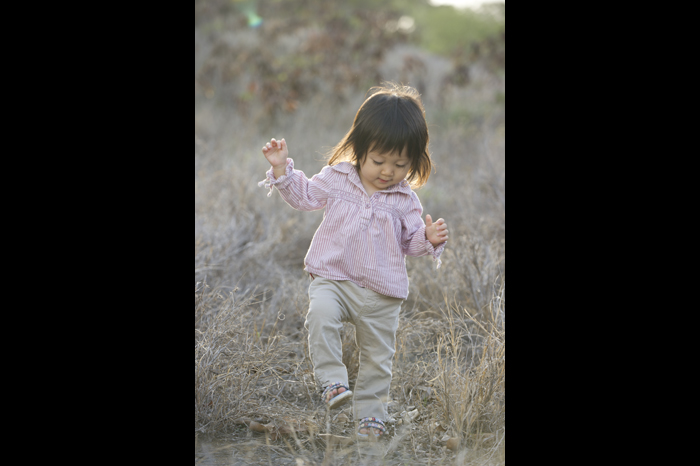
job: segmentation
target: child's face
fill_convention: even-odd
[[[370,196],[379,191],[387,189],[405,180],[410,170],[410,162],[407,153],[407,148],[400,154],[397,152],[389,154],[383,154],[376,151],[370,151],[363,164],[360,170],[361,179]]]

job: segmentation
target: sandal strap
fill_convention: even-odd
[[[341,382],[339,382],[330,385],[326,388],[322,396],[323,400],[327,400],[327,395],[331,392],[338,389],[343,388],[347,389],[345,390],[350,392],[350,388],[345,384]]]
[[[358,431],[367,428],[373,428],[381,430],[382,432],[386,432],[386,428],[385,424],[382,420],[375,418],[365,418],[360,421],[360,425]]]

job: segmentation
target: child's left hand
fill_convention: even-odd
[[[447,229],[447,225],[444,219],[440,219],[434,224],[431,215],[427,215],[426,220],[426,236],[429,241],[436,247],[444,243],[448,240],[449,236],[448,237],[449,232]]]

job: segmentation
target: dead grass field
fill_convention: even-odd
[[[314,380],[303,323],[308,306],[308,278],[303,271],[303,260],[323,214],[292,211],[276,193],[271,199],[257,184],[269,167],[259,149],[272,137],[286,138],[297,167],[311,177],[323,168],[323,153],[338,142],[347,130],[365,95],[357,94],[341,104],[319,95],[290,115],[282,115],[274,121],[247,119],[218,102],[195,100],[195,464],[386,465],[505,465],[506,414],[505,357],[506,316],[505,301],[505,108],[505,78],[476,70],[471,86],[438,96],[430,76],[425,100],[431,129],[432,149],[437,168],[427,187],[418,192],[427,214],[449,220],[451,239],[438,272],[429,258],[408,258],[411,292],[402,312],[390,409],[393,419],[388,438],[372,448],[345,443],[357,427],[348,410],[327,415]],[[352,325],[345,328],[345,361],[354,377],[358,358]],[[450,64],[430,57],[436,70]]]

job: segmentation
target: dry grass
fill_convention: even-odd
[[[427,214],[448,219],[452,238],[439,272],[428,258],[408,260],[412,291],[401,316],[390,411],[394,418],[389,439],[370,449],[345,444],[340,437],[350,437],[355,428],[349,409],[327,418],[313,375],[303,323],[308,306],[308,279],[303,272],[303,260],[323,214],[292,211],[276,194],[271,199],[257,185],[268,168],[259,148],[272,137],[286,137],[298,167],[310,177],[322,169],[321,153],[338,142],[347,129],[364,96],[358,95],[341,108],[328,106],[322,96],[300,107],[296,114],[279,118],[274,131],[249,122],[230,110],[205,102],[195,102],[195,409],[196,463],[323,465],[404,464],[505,465],[505,109],[496,103],[496,95],[505,89],[502,80],[485,75],[469,88],[427,99],[426,104],[431,124],[432,149],[438,170],[420,196]],[[358,355],[352,325],[345,328],[345,359],[352,377],[356,376]]]

